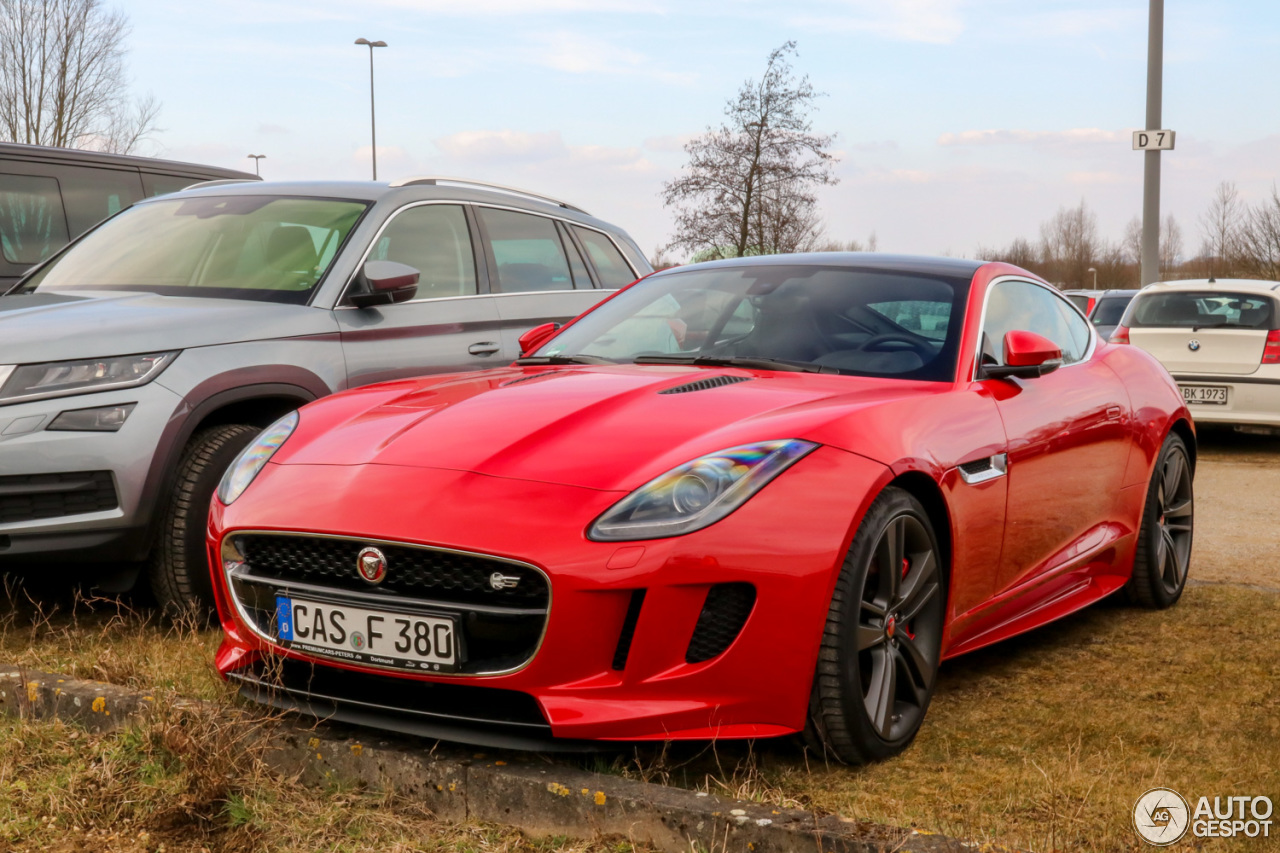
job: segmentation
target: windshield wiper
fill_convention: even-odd
[[[730,357],[675,355],[641,355],[634,358],[635,364],[689,364],[697,366],[726,366],[783,371],[834,374],[842,373],[838,368],[806,362],[792,361],[763,357]]]
[[[562,365],[579,364],[596,365],[617,364],[617,361],[597,356],[585,355],[553,355],[549,356],[533,356],[518,358],[513,362],[517,365]]]

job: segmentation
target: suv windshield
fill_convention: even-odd
[[[1257,294],[1218,292],[1164,292],[1144,295],[1136,300],[1128,325],[1134,328],[1144,327],[1205,328],[1219,327],[1253,329],[1271,329],[1274,312],[1272,298]]]
[[[15,292],[86,290],[146,291],[166,295],[232,298],[305,304],[367,205],[358,201],[246,195],[164,200],[140,204],[107,221],[30,277]]]
[[[950,381],[953,377],[968,280],[881,271],[812,266],[760,266],[752,265],[663,274],[635,285],[580,319],[528,359],[657,362],[727,363],[737,360],[749,367],[767,367],[771,359],[794,370],[797,365],[826,372]]]

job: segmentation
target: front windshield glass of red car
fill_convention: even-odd
[[[764,359],[827,368],[826,372],[945,381],[953,380],[968,279],[900,272],[807,265],[783,266],[748,265],[665,273],[635,285],[580,319],[537,352],[534,357],[584,357],[626,362],[647,358]]]
[[[305,304],[368,204],[360,201],[251,195],[159,200],[138,205],[103,223],[26,280],[16,292],[87,290],[142,291],[172,296],[216,297]]]

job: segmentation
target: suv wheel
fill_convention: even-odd
[[[159,533],[153,549],[149,572],[152,590],[161,608],[170,616],[188,612],[206,619],[214,610],[214,600],[205,539],[207,518],[212,497],[223,474],[236,457],[261,430],[256,426],[233,424],[213,427],[196,433],[185,448],[177,470],[176,480],[161,512]]]

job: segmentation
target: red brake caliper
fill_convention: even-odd
[[[904,557],[902,561],[902,574],[903,580],[907,576],[909,569],[909,565],[908,560]],[[915,640],[915,633],[913,632],[908,624],[904,623],[902,629],[910,639]]]

